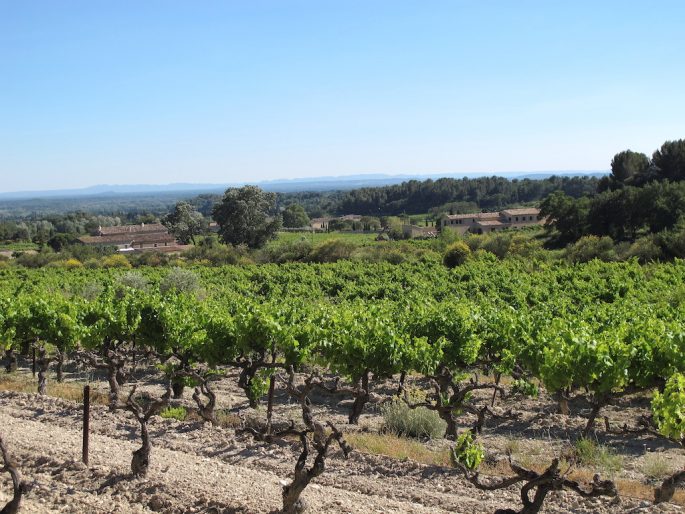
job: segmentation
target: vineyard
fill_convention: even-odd
[[[685,476],[685,262],[654,264],[592,262],[581,265],[481,258],[450,270],[435,262],[392,264],[301,264],[137,269],[0,269],[0,336],[7,372],[2,379],[0,439],[5,467],[13,476],[0,485],[36,512],[30,474],[39,474],[41,465],[23,454],[17,465],[10,465],[13,440],[21,452],[28,451],[18,434],[39,422],[62,455],[78,456],[80,445],[74,443],[81,398],[56,399],[56,391],[75,390],[87,382],[94,386],[94,423],[115,427],[93,439],[93,453],[102,437],[137,439],[132,457],[126,448],[127,470],[98,475],[100,468],[56,461],[66,488],[109,494],[125,490],[126,508],[83,503],[83,512],[145,512],[144,508],[167,512],[369,512],[456,512],[680,512],[685,500],[681,488]],[[258,504],[238,478],[199,494],[187,481],[175,497],[188,500],[181,505],[147,489],[161,477],[156,458],[174,468],[173,450],[194,456],[185,470],[213,484],[217,474],[241,473],[259,489],[267,471],[283,479]],[[438,433],[426,434],[387,426],[391,414],[404,419],[425,418]],[[587,449],[610,452],[614,464],[592,465]],[[406,461],[391,451],[405,444],[415,449]],[[661,462],[661,472],[647,473],[638,462]],[[122,451],[107,457],[121,464]],[[231,454],[231,470],[220,456]],[[39,395],[25,393],[28,383]],[[233,495],[221,487],[236,487]]]

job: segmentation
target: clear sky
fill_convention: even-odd
[[[626,148],[650,153],[666,140],[685,138],[685,1],[428,0],[194,1],[72,1],[0,0],[0,191],[77,187],[103,183],[225,182],[365,173],[441,173],[607,169],[612,155]]]

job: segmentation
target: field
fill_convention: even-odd
[[[68,510],[77,504],[81,512],[142,512],[144,508],[166,512],[273,512],[280,508],[299,455],[307,470],[316,470],[315,456],[326,464],[301,493],[313,512],[484,512],[521,507],[520,482],[495,490],[480,490],[474,484],[513,476],[507,457],[530,474],[542,474],[559,457],[561,486],[547,493],[543,512],[681,512],[685,499],[680,489],[658,506],[652,505],[655,487],[685,465],[685,454],[677,439],[679,384],[685,365],[685,264],[590,263],[583,265],[515,260],[474,260],[451,270],[437,263],[373,264],[340,263],[139,269],[135,271],[88,269],[0,270],[3,342],[17,359],[17,369],[0,379],[0,432],[34,490],[26,499],[27,512]],[[95,387],[91,466],[78,465],[81,387],[87,380]],[[133,416],[135,408],[158,408],[146,423],[151,446],[149,469],[129,468],[130,454],[140,443],[140,424]],[[37,349],[38,377],[31,376],[28,341]],[[606,491],[593,498],[581,498],[568,484],[577,482],[583,490]],[[610,481],[619,498],[592,482],[595,473]],[[186,392],[178,399],[163,395],[169,384]],[[337,445],[342,439],[352,447],[347,460]],[[111,378],[121,375],[114,398]],[[302,454],[302,440],[308,440],[309,455]],[[46,395],[35,395],[36,379]]]

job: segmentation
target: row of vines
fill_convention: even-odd
[[[569,398],[584,396],[592,407],[582,434],[611,429],[597,425],[602,409],[628,394],[652,393],[652,415],[637,421],[634,430],[653,430],[681,443],[685,437],[685,263],[641,266],[634,262],[578,264],[474,261],[451,270],[431,263],[360,265],[344,262],[328,265],[274,265],[188,269],[183,272],[198,279],[192,289],[180,284],[159,288],[171,271],[157,267],[124,273],[111,270],[0,270],[0,342],[4,347],[7,371],[15,370],[17,356],[35,350],[39,392],[45,394],[50,367],[61,381],[65,362],[71,360],[106,373],[110,394],[110,409],[127,408],[141,424],[143,445],[132,465],[134,474],[145,474],[151,452],[145,422],[190,385],[200,413],[207,422],[216,423],[213,383],[229,369],[238,370],[238,384],[252,408],[266,401],[268,421],[265,427],[244,429],[265,442],[289,434],[300,438],[303,450],[292,483],[284,489],[284,511],[303,509],[300,493],[323,468],[328,448],[337,443],[346,456],[350,449],[338,427],[315,420],[310,398],[311,390],[350,394],[349,424],[359,423],[380,380],[396,380],[396,396],[410,407],[434,410],[446,423],[445,437],[455,441],[455,464],[476,487],[495,489],[524,481],[521,512],[538,512],[549,490],[564,488],[589,496],[616,494],[612,484],[600,481],[583,486],[567,479],[555,463],[541,474],[510,463],[515,475],[503,481],[487,481],[478,474],[470,449],[488,418],[500,419],[517,415],[493,411],[496,398],[508,393],[500,378],[510,376],[517,391],[532,391],[541,386],[557,400],[560,413],[569,413]],[[168,377],[169,389],[162,398],[145,403],[136,399],[134,387],[126,398],[120,392],[140,363],[152,363]],[[303,428],[274,429],[270,419],[275,388],[281,388],[302,406]],[[669,500],[683,473],[669,478],[657,492],[657,501]],[[407,377],[422,377],[426,389],[419,400],[405,389]],[[467,413],[478,420],[471,429],[460,433],[458,419]],[[491,390],[492,402],[477,405],[472,394],[475,390]],[[316,457],[310,468],[306,467],[312,444]]]

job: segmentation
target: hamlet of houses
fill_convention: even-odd
[[[172,252],[185,250],[186,246],[179,244],[164,225],[157,223],[148,224],[142,223],[138,225],[128,225],[105,227],[99,227],[96,235],[79,237],[81,243],[91,246],[116,246],[119,252],[149,251]]]
[[[508,209],[497,212],[486,212],[466,214],[443,215],[440,225],[442,229],[449,229],[454,230],[462,234],[469,232],[480,234],[497,231],[505,229],[515,229],[544,224],[544,220],[540,215],[540,210],[536,208],[522,208],[518,209]]]

